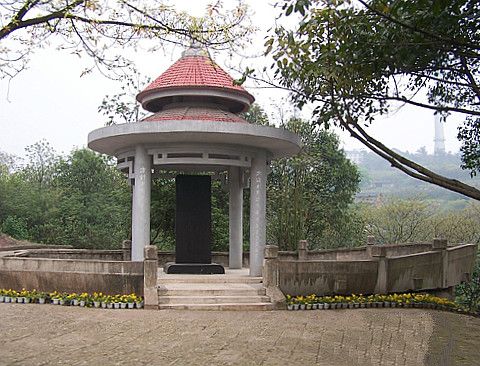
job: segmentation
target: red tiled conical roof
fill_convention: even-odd
[[[212,87],[216,88],[229,89],[242,92],[247,93],[245,89],[239,85],[235,85],[232,77],[217,65],[209,57],[194,55],[192,56],[185,56],[181,58],[171,66],[161,75],[148,86],[144,91],[161,88],[178,87]]]
[[[185,51],[180,59],[171,66],[141,92],[137,95],[137,99],[142,105],[146,109],[152,112],[159,112],[164,106],[173,102],[178,102],[179,98],[190,98],[208,100],[213,98],[216,102],[225,106],[233,112],[245,111],[254,100],[253,96],[246,91],[242,86],[234,84],[233,78],[216,64],[208,55],[208,54],[196,45],[192,45],[189,49]]]

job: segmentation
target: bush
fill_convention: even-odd
[[[480,312],[480,251],[477,255],[477,259],[471,280],[460,285],[456,286],[456,301],[461,304],[471,312]]]
[[[28,227],[26,220],[22,218],[15,216],[8,216],[4,221],[1,227],[3,233],[7,234],[16,239],[22,240],[26,240],[30,238]]]

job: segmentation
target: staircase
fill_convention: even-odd
[[[251,277],[244,275],[236,275],[234,271],[225,275],[172,275],[160,274],[158,282],[159,309],[200,310],[273,310],[273,304],[268,296],[262,282],[262,277]]]

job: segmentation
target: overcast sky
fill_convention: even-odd
[[[47,48],[34,54],[28,68],[11,81],[9,86],[6,80],[0,80],[0,151],[23,156],[25,147],[43,139],[47,140],[57,151],[67,153],[75,147],[86,147],[88,133],[92,130],[103,126],[106,118],[98,113],[97,109],[105,95],[118,92],[119,85],[96,73],[79,77],[87,61],[74,56]],[[428,152],[433,152],[433,112],[421,109],[407,108],[379,121],[368,129],[374,137],[381,139],[387,146],[413,152],[425,145]],[[160,52],[154,53],[140,52],[133,57],[142,74],[155,78],[180,57],[182,50],[179,46],[168,46],[166,53]],[[267,1],[248,0],[255,25],[260,28],[254,39],[251,49],[243,51],[244,54],[255,54],[262,48],[267,29],[272,26],[274,19],[274,11]],[[258,103],[266,108],[273,117],[277,114],[275,107],[285,105],[286,94],[282,92],[255,88],[252,83],[247,82],[245,86],[256,98]],[[457,120],[451,117],[445,126],[446,151],[458,151],[459,143],[456,139]],[[242,60],[239,55],[229,59],[226,54],[217,54],[213,57],[222,66],[228,70],[228,65],[244,67],[248,65],[258,65],[262,60]],[[176,6],[194,15],[202,15],[206,0],[177,0]],[[340,135],[345,149],[349,150],[362,147],[348,136]],[[308,119],[310,110],[303,110],[302,115]],[[230,71],[233,77],[239,77],[235,73]]]

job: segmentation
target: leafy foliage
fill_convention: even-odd
[[[376,206],[368,205],[361,205],[358,210],[359,215],[364,223],[367,234],[375,236],[377,244],[387,244],[411,242],[421,242],[430,241],[434,238],[445,238],[451,243],[480,243],[480,204],[472,203],[463,209],[443,211],[438,206],[427,201],[416,198],[404,199],[391,198]]]
[[[130,198],[129,189],[123,177],[107,159],[86,149],[76,150],[63,159],[57,156],[47,143],[43,142],[29,147],[29,160],[25,167],[16,172],[0,174],[0,223],[3,231],[19,239],[27,239],[39,242],[58,244],[67,244],[84,248],[110,248],[119,246],[122,240],[129,237],[130,223]]]
[[[349,209],[359,185],[359,174],[356,168],[345,156],[344,152],[340,150],[338,138],[333,134],[324,130],[316,129],[312,130],[308,122],[297,119],[291,119],[284,127],[300,135],[304,146],[302,152],[295,157],[282,159],[272,162],[272,170],[268,180],[267,196],[268,201],[267,210],[269,222],[268,227],[269,239],[278,244],[281,249],[295,249],[299,239],[308,239],[311,247],[315,248],[322,247],[346,246],[358,244],[363,231],[356,223],[355,214]]]
[[[480,172],[480,118],[476,118],[472,116],[468,116],[463,125],[459,127],[458,138],[462,141],[462,145],[460,149],[462,153],[462,162],[463,160],[462,168],[470,170],[472,176],[475,176],[477,172]]]
[[[386,160],[393,166],[413,177],[480,200],[480,191],[474,187],[439,175],[393,151],[369,135],[364,127],[375,121],[376,116],[387,113],[401,105],[408,104],[429,109],[445,116],[450,113],[460,113],[474,121],[467,125],[467,129],[478,129],[480,91],[478,84],[480,69],[480,37],[478,29],[479,2],[472,0],[442,1],[425,0],[412,2],[407,0],[359,0],[360,5],[347,0],[332,1],[322,0],[310,1],[284,1],[284,17],[294,14],[301,19],[294,30],[281,26],[276,28],[275,35],[266,42],[266,52],[273,55],[276,79],[285,87],[293,91],[293,98],[299,107],[307,103],[315,103],[314,114],[319,125],[338,125]],[[468,148],[474,134],[460,133],[460,138],[465,138],[464,155],[465,167],[474,170],[478,163],[477,150]]]
[[[268,116],[264,110],[261,106],[255,103],[250,106],[250,107],[248,111],[241,114],[242,117],[247,121],[254,124],[261,125],[269,126],[270,124]]]
[[[428,241],[431,237],[431,233],[424,229],[430,224],[429,220],[433,215],[433,209],[429,206],[427,202],[413,199],[405,200],[392,199],[385,204],[378,207],[368,206],[364,207],[363,212],[363,217],[367,224],[366,226],[368,234],[373,235],[378,243],[386,243],[390,244],[394,243],[423,242]]]
[[[25,220],[16,216],[8,216],[4,221],[1,227],[1,232],[5,233],[20,240],[24,240],[29,239],[29,234],[27,224]]]
[[[57,213],[51,229],[56,235],[58,242],[85,248],[92,248],[99,244],[103,247],[114,247],[119,245],[128,235],[130,228],[130,207],[131,201],[128,187],[125,180],[112,164],[110,160],[87,149],[75,150],[67,159],[62,159],[57,166],[57,175],[55,181],[55,187],[61,191],[60,202],[57,206]]]
[[[456,293],[457,297],[456,300],[463,305],[470,311],[480,313],[480,251],[477,255],[477,258],[474,270],[472,274],[472,278],[468,281],[456,287]]]

